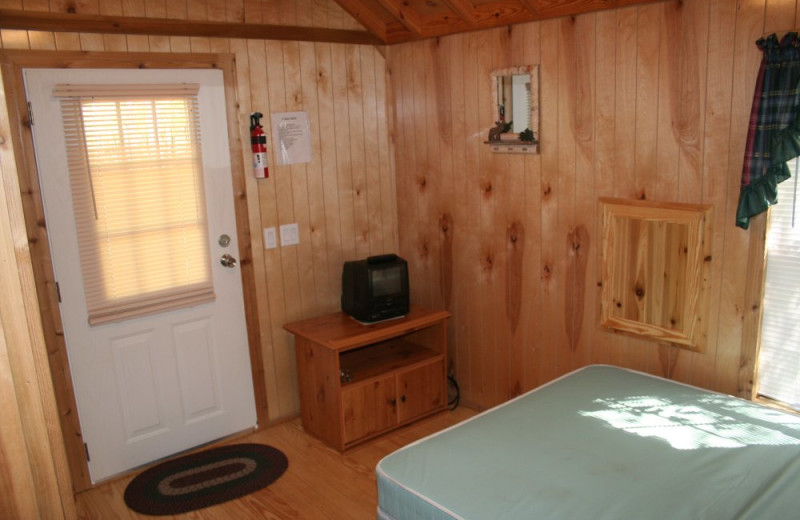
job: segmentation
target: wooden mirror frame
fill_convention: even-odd
[[[701,205],[601,198],[599,202],[603,242],[601,250],[601,326],[616,331],[675,345],[695,351],[703,351],[706,346],[706,324],[708,320],[709,273],[711,261],[712,209],[711,205]]]
[[[539,65],[527,65],[495,70],[490,73],[492,96],[490,105],[492,112],[490,121],[492,126],[488,139],[485,143],[490,145],[493,152],[520,153],[538,153],[539,149]],[[505,132],[502,136],[499,140],[492,139],[496,131],[495,127],[499,117],[497,110],[498,86],[497,77],[530,74],[530,116],[528,128],[533,132],[533,141],[523,141],[518,138],[519,133]]]

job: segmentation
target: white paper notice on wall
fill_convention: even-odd
[[[273,133],[272,131],[277,161],[279,165],[286,165],[300,163],[306,163],[311,161],[311,151],[310,128],[307,112],[284,112],[271,114]]]

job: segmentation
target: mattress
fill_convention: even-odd
[[[800,417],[746,401],[630,370],[595,364],[576,371],[455,426],[404,447],[382,459],[376,467],[379,497],[378,518],[383,520],[626,519],[779,519],[800,518]]]

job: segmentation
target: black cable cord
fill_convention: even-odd
[[[452,376],[448,376],[448,380],[449,384],[453,387],[455,394],[453,398],[448,401],[448,406],[451,411],[455,409],[458,406],[460,398],[460,390],[458,385],[456,381]]]

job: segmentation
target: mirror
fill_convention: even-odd
[[[523,66],[497,70],[491,72],[492,98],[492,126],[487,143],[491,144],[516,145],[522,145],[529,148],[534,152],[539,150],[535,146],[538,142],[538,66]],[[492,147],[496,151],[519,151],[511,149],[499,149]]]

